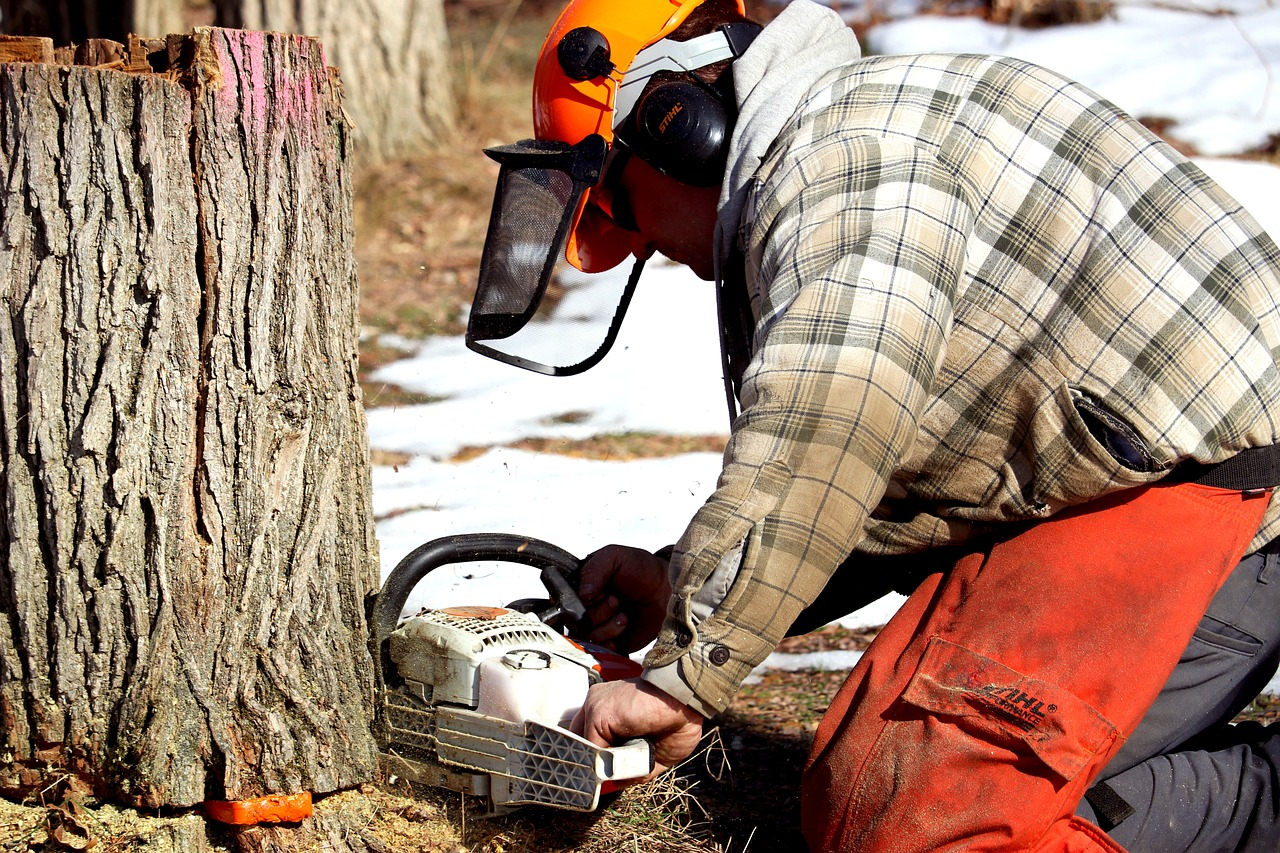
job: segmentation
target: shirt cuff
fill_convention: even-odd
[[[713,708],[706,706],[692,691],[679,673],[679,662],[665,666],[644,669],[641,677],[644,681],[660,689],[678,701],[696,711],[706,718],[714,717],[718,712]]]
[[[691,630],[683,626],[674,632],[664,628],[645,660],[643,678],[708,717],[717,716],[728,707],[741,685],[757,664],[774,649],[764,638],[734,625],[714,615]]]

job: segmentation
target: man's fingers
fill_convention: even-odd
[[[605,622],[601,623],[593,621],[593,627],[587,638],[593,642],[603,645],[607,645],[624,633],[628,626],[628,619],[625,613],[616,613],[608,618]]]
[[[597,746],[604,747],[612,746],[608,739],[602,734],[588,710],[588,705],[584,705],[576,714],[570,723],[569,730]]]
[[[621,609],[621,603],[616,596],[610,596],[601,603],[587,608],[584,620],[577,627],[589,641],[612,648],[612,642],[625,632],[629,623],[628,617]]]
[[[568,727],[569,731],[580,736],[587,737],[584,730],[585,720],[584,709],[580,708],[572,719]]]
[[[596,602],[611,589],[615,589],[631,600],[647,600],[657,597],[665,588],[667,581],[667,563],[645,550],[625,546],[609,545],[593,553],[585,560],[578,584],[578,591],[584,602],[591,604]]]
[[[579,596],[588,604],[596,603],[606,593],[619,569],[619,556],[622,549],[621,546],[611,545],[600,549],[587,557],[583,565],[578,584]]]
[[[611,557],[615,562],[616,568],[612,581],[614,587],[626,598],[633,601],[649,601],[667,598],[668,572],[668,563],[643,549],[620,547]]]
[[[594,625],[602,625],[612,619],[621,609],[621,603],[616,596],[610,596],[599,604],[587,606],[586,615],[589,621]]]
[[[578,593],[587,608],[586,617],[576,629],[589,640],[628,654],[655,639],[662,624],[670,594],[667,561],[642,549],[617,545],[609,545],[591,554],[584,562],[578,585]]]

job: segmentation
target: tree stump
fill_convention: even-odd
[[[358,326],[348,125],[319,43],[304,37],[204,28],[159,42],[131,38],[115,59],[92,68],[33,63],[0,65],[0,157],[6,182],[0,203],[0,792],[36,791],[59,777],[117,802],[153,808],[351,787],[375,777],[377,752],[370,733],[374,680],[365,620],[366,597],[377,588],[377,559],[365,425],[356,375]]]
[[[329,62],[340,68],[345,90],[345,108],[352,118],[360,158],[373,162],[419,153],[454,129],[455,116],[449,43],[442,0],[350,0],[340,3],[299,3],[292,0],[213,0],[218,25],[308,34],[319,38],[326,48]]]

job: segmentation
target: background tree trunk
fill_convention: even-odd
[[[190,30],[188,0],[0,0],[0,31],[10,35],[51,37],[58,45],[72,45],[98,38],[124,41],[131,31],[155,38],[168,33],[180,33]]]
[[[354,125],[358,154],[371,162],[416,153],[451,130],[456,119],[443,0],[351,0],[345,3],[322,0],[201,0],[200,4],[179,0],[0,0],[0,32],[11,35],[51,37],[58,45],[80,44],[95,37],[123,41],[130,32],[151,38],[189,30],[191,19],[206,13],[192,10],[210,3],[215,23],[222,27],[304,34],[318,38],[328,51],[328,63],[340,69],[345,90],[345,107]]]
[[[219,26],[309,34],[325,44],[329,63],[341,69],[347,112],[354,123],[359,156],[374,161],[416,152],[451,129],[456,118],[448,54],[449,47],[442,0],[352,0],[343,3],[304,0],[213,0]]]
[[[126,13],[126,20],[131,32],[148,37],[158,37],[173,33],[184,33],[190,31],[192,27],[187,0],[130,0],[130,8]]]
[[[123,41],[130,30],[132,0],[0,0],[0,26],[7,35],[50,37],[58,45],[79,43],[91,38],[105,38]],[[181,0],[138,0],[144,2],[173,3]],[[161,35],[166,31],[156,31],[151,35]]]
[[[293,36],[199,28],[192,36],[129,45],[127,68],[177,67],[167,75],[33,64],[0,65],[0,160],[7,185],[0,195],[0,659],[0,789],[27,791],[62,773],[110,798],[152,807],[350,787],[374,777],[377,753],[369,731],[374,683],[365,624],[365,600],[378,583],[367,445],[356,374],[357,291],[353,260],[348,125],[318,42]]]

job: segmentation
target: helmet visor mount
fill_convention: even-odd
[[[635,288],[644,261],[638,259],[625,283],[618,274],[584,274],[568,265],[565,250],[572,224],[582,216],[588,190],[600,181],[609,147],[602,136],[591,134],[576,145],[546,140],[526,140],[486,151],[501,167],[466,335],[468,348],[503,362],[548,375],[565,376],[580,373],[599,362],[612,345]]]

